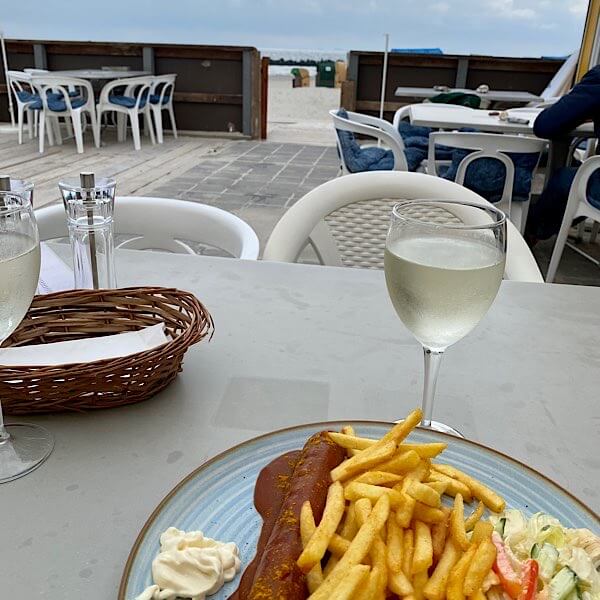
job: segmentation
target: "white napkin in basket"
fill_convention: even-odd
[[[0,366],[34,366],[57,365],[73,363],[88,362],[104,359],[123,357],[159,346],[171,340],[164,332],[164,324],[160,323],[141,330],[94,338],[6,348],[0,349]]]

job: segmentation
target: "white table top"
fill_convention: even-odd
[[[61,76],[74,77],[91,80],[109,80],[122,78],[126,78],[151,75],[152,73],[148,71],[130,71],[95,69],[77,69],[73,70],[52,71],[48,74]]]
[[[215,337],[188,350],[182,372],[169,388],[142,404],[89,414],[66,414],[27,418],[47,426],[56,437],[56,448],[46,463],[28,476],[0,486],[2,598],[106,600],[115,596],[127,555],[142,525],[164,495],[185,475],[211,456],[235,444],[275,428],[328,419],[397,419],[420,403],[423,372],[421,348],[397,318],[386,293],[383,272],[117,250],[117,269],[120,284],[177,286],[195,292],[215,317]],[[599,427],[598,389],[600,322],[600,288],[504,282],[493,308],[473,333],[448,351],[441,368],[435,417],[458,427],[468,437],[505,452],[545,473],[599,512],[598,476],[600,465],[597,458]]]
[[[530,110],[520,109],[506,112],[515,117],[528,120],[528,124],[519,124],[501,120],[498,116],[492,116],[488,113],[496,111],[474,109],[444,105],[423,103],[411,105],[409,111],[410,122],[414,125],[431,127],[438,129],[458,129],[462,127],[470,127],[487,132],[533,134],[533,124],[541,109],[534,107]],[[593,123],[585,123],[574,130],[571,135],[584,136],[594,135]]]
[[[531,93],[522,91],[498,90],[490,90],[484,93],[478,92],[474,90],[463,88],[451,88],[446,92],[457,92],[475,95],[485,100],[502,102],[515,103],[543,102],[543,98]],[[445,92],[442,92],[433,88],[411,87],[397,87],[395,91],[395,96],[400,97],[431,98]]]

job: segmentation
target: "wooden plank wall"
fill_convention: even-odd
[[[239,132],[254,138],[260,135],[260,55],[256,48],[244,47],[155,44],[6,40],[9,69],[39,68],[58,70],[97,68],[104,66],[126,66],[133,70],[146,70],[158,74],[177,73],[177,77],[174,106],[178,128],[182,130],[214,132]],[[0,77],[0,121],[9,121],[4,73]]]
[[[391,119],[394,111],[407,104],[422,101],[422,99],[396,98],[394,92],[397,86],[430,87],[436,85],[475,88],[484,83],[497,90],[520,90],[540,94],[563,63],[562,60],[479,56],[411,54],[389,53],[388,74],[384,107],[387,119]],[[351,51],[348,56],[348,79],[342,89],[341,105],[349,110],[377,114],[379,109],[383,58],[383,53]]]

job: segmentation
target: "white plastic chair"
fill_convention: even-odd
[[[135,149],[141,150],[139,123],[138,116],[143,114],[151,139],[151,143],[155,145],[155,139],[150,111],[149,95],[153,84],[153,76],[135,77],[115,80],[108,83],[102,88],[96,109],[99,129],[101,121],[102,114],[106,112],[116,112],[124,116],[117,122],[118,141],[125,141],[126,123],[125,118],[129,117]],[[121,95],[114,92],[119,88],[125,88]]]
[[[557,269],[560,262],[572,223],[575,218],[582,216],[593,220],[595,224],[600,223],[600,210],[589,203],[587,196],[587,189],[590,177],[596,172],[600,170],[600,156],[593,156],[585,161],[578,169],[570,189],[568,200],[563,219],[554,247],[545,281],[549,283],[554,281]],[[592,229],[594,239],[597,228]]]
[[[538,138],[486,133],[462,132],[436,132],[429,135],[429,148],[427,164],[427,172],[432,175],[437,175],[437,165],[435,159],[435,145],[442,145],[465,150],[473,150],[458,165],[455,182],[464,186],[465,178],[469,165],[476,160],[483,158],[492,158],[501,162],[506,170],[504,186],[501,199],[496,205],[506,213],[522,234],[524,230],[530,203],[531,189],[527,201],[521,202],[512,202],[515,173],[514,163],[508,153],[515,154],[537,153],[538,157],[532,173],[532,182],[536,174],[541,154],[546,148],[547,142]]]
[[[352,266],[382,268],[384,247],[393,204],[399,199],[443,199],[475,202],[485,206],[491,206],[487,201],[475,193],[453,182],[421,173],[384,171],[378,171],[347,175],[322,184],[304,196],[287,211],[277,224],[268,241],[263,254],[263,260],[296,262],[307,244],[313,247],[321,264],[335,266]],[[507,243],[508,249],[504,275],[506,279],[534,282],[544,282],[535,260],[523,238],[511,222],[507,220]]]
[[[36,115],[41,109],[41,103],[31,83],[31,75],[24,72],[16,71],[7,71],[8,81],[9,88],[12,92],[17,105],[17,113],[18,143],[22,145],[24,118],[26,114],[29,139],[32,139],[35,133],[36,121]]]
[[[259,253],[259,241],[254,231],[245,221],[226,211],[210,206],[189,201],[177,200],[165,198],[125,196],[115,198],[115,233],[134,237],[117,244],[118,248],[142,250],[157,250],[185,254],[196,254],[187,242],[200,243],[226,252],[233,257],[250,260],[256,260]],[[41,241],[64,237],[68,235],[65,212],[62,205],[56,204],[35,210]]]
[[[418,104],[408,104],[395,111],[392,123],[395,130],[397,130],[401,121],[406,120],[410,120],[410,110],[411,106],[420,105]],[[467,111],[477,110],[466,106],[443,103],[427,103],[428,109],[433,108],[448,109],[446,108],[461,109]]]
[[[44,153],[44,133],[47,120],[53,118],[57,120],[64,117],[66,121],[70,119],[76,143],[78,153],[84,153],[83,140],[83,121],[86,112],[89,116],[92,128],[94,143],[97,148],[100,144],[99,129],[96,118],[94,94],[93,89],[89,81],[77,78],[48,75],[34,75],[31,79],[33,85],[41,99],[43,108],[40,118],[39,127],[39,152]],[[57,133],[59,144],[61,142],[59,129]]]
[[[347,167],[338,130],[361,134],[374,138],[380,141],[387,147],[392,150],[394,158],[394,165],[393,170],[406,171],[408,170],[407,160],[404,151],[404,143],[397,129],[389,122],[375,117],[353,112],[347,112],[348,119],[342,117],[338,115],[338,110],[331,110],[329,113],[333,120],[342,174],[346,174],[350,173]]]
[[[175,85],[176,73],[167,75],[155,76],[153,79],[153,84],[150,91],[150,107],[154,120],[156,131],[157,140],[159,144],[163,144],[163,135],[162,112],[164,110],[168,111],[174,138],[178,138],[173,105],[173,100]]]

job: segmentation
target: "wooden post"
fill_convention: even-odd
[[[267,139],[268,115],[268,91],[269,65],[270,61],[269,57],[262,57],[261,64],[261,101],[260,124],[260,139]]]

